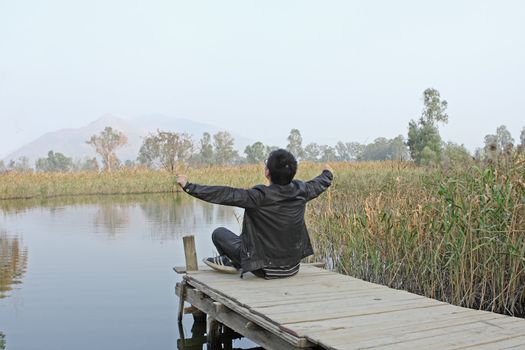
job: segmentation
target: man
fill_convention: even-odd
[[[242,268],[242,273],[251,272],[256,276],[268,279],[294,276],[299,270],[300,259],[314,254],[304,220],[305,207],[307,202],[317,197],[329,187],[333,178],[332,170],[327,164],[320,176],[306,182],[294,180],[297,169],[297,161],[291,153],[283,149],[279,149],[270,153],[266,161],[265,176],[269,181],[269,186],[258,185],[250,189],[241,189],[222,186],[208,186],[195,184],[188,182],[186,176],[177,174],[177,182],[185,192],[195,197],[211,203],[241,207],[245,209],[242,231],[240,237],[224,227],[213,230],[212,239],[220,256],[204,259],[204,263],[218,271],[235,273]]]

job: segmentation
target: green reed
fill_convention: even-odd
[[[398,168],[385,165],[383,169],[363,169],[353,172],[339,174],[329,194],[312,203],[309,213],[309,222],[319,257],[327,257],[335,267],[346,274],[463,306],[488,310],[525,317],[525,170],[523,157],[516,156],[512,161],[501,164],[484,165],[477,163],[457,165],[447,169]]]

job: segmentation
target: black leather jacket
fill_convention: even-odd
[[[270,186],[258,185],[250,189],[241,189],[222,186],[210,186],[188,183],[184,186],[184,191],[195,197],[211,203],[240,207],[245,209],[241,238],[241,261],[243,273],[260,269],[264,267],[281,266],[286,266],[298,263],[302,258],[312,255],[313,251],[304,219],[305,207],[307,202],[317,197],[330,186],[334,175],[326,169],[322,174],[309,181],[294,180],[288,185],[271,184]]]

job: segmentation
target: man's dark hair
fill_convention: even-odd
[[[293,179],[296,173],[297,169],[297,162],[293,154],[283,149],[279,149],[271,152],[267,160],[266,165],[270,173],[271,181],[276,184],[282,185],[286,185],[290,183]]]

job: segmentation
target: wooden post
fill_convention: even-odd
[[[184,309],[184,305],[186,294],[187,282],[184,278],[180,284],[179,302],[178,317],[178,324],[182,324],[183,313]]]
[[[198,269],[197,256],[196,252],[194,236],[193,235],[183,236],[184,251],[185,255],[186,269],[188,271],[197,271]]]
[[[222,349],[220,336],[221,324],[213,318],[212,317],[208,317],[207,322],[207,336],[208,350],[217,350]]]
[[[233,350],[233,340],[236,334],[233,330],[225,325],[223,325],[223,331],[222,338],[223,350]]]

